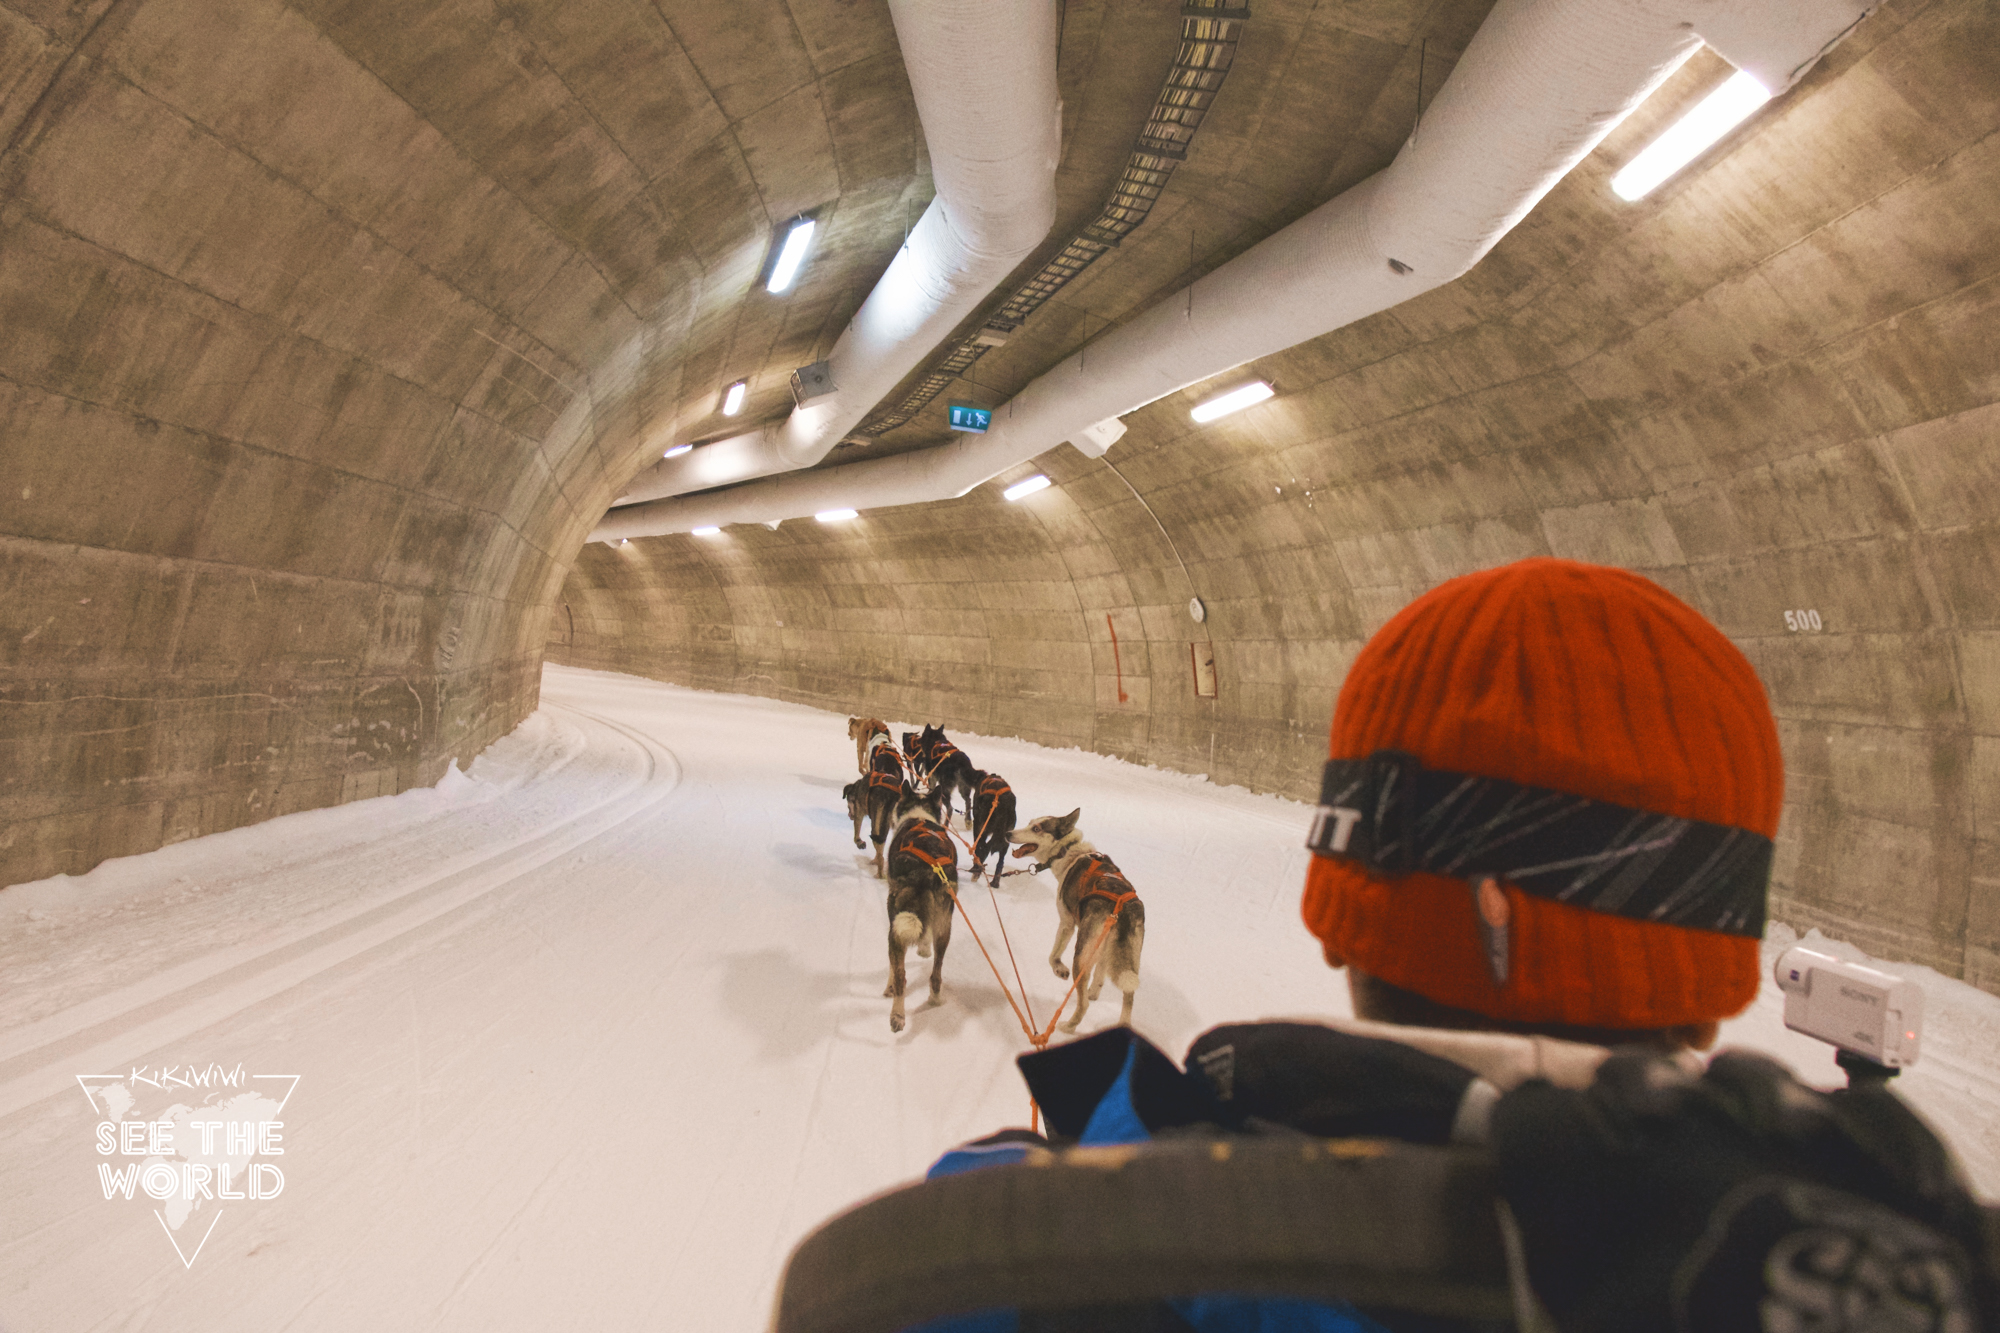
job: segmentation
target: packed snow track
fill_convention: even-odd
[[[548,667],[539,714],[436,788],[283,818],[0,893],[0,1330],[232,1330],[761,1328],[788,1248],[827,1214],[916,1175],[949,1144],[1027,1119],[1014,1059],[1026,1041],[967,929],[954,933],[940,1005],[921,1005],[930,964],[912,957],[910,1023],[901,1035],[888,1028],[883,890],[851,836],[839,789],[855,775],[842,717],[767,700],[696,693],[634,678]],[[1074,751],[954,735],[976,763],[1012,781],[1024,820],[1081,806],[1084,834],[1118,859],[1145,898],[1149,923],[1134,1024],[1174,1055],[1211,1023],[1263,1016],[1347,1013],[1345,989],[1298,922],[1306,808]],[[1989,1199],[2000,1192],[2000,1000],[1916,968],[1932,1011],[1924,1058],[1899,1089],[1946,1132]],[[276,1197],[203,1199],[191,1211],[110,1187],[115,1168],[223,1160],[184,1131],[164,1153],[101,1152],[99,1122],[202,1118],[282,1121]],[[1040,1019],[1063,991],[1045,962],[1056,919],[1047,875],[960,889],[968,916],[1004,963],[996,903]],[[1724,1035],[1776,1053],[1816,1083],[1836,1082],[1830,1052],[1783,1031],[1774,989]],[[1099,1001],[1084,1030],[1114,1022],[1118,1004]]]

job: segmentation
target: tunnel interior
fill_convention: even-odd
[[[956,499],[611,543],[586,539],[663,446],[724,436],[723,390],[747,383],[740,423],[783,419],[793,370],[824,358],[933,196],[931,161],[887,3],[832,0],[374,4],[361,0],[0,0],[0,882],[23,883],[282,815],[430,785],[534,711],[545,661],[1071,747],[1310,800],[1335,695],[1361,643],[1415,595],[1459,574],[1538,554],[1634,569],[1702,611],[1755,663],[1779,722],[1788,780],[1773,883],[1773,915],[2000,991],[2000,145],[2000,21],[1989,4],[1889,0],[1790,88],[1654,194],[1629,204],[1608,188],[1614,171],[1731,71],[1712,50],[1684,63],[1463,277],[1366,319],[1155,398],[1105,453],[1060,445]],[[1203,89],[1202,116],[1137,222],[910,419],[838,448],[821,469],[940,447],[948,401],[992,408],[1125,325],[1390,164],[1489,14],[1486,0],[1261,1],[1230,27],[1227,69],[1189,76],[1190,12],[1137,0],[1066,0],[1056,56],[1062,107],[1055,228],[978,317],[1095,224],[1134,160],[1134,133],[1180,82]],[[765,289],[784,224],[810,214],[821,226],[795,287]],[[1190,406],[1253,377],[1275,387],[1272,400],[1203,426]],[[1015,503],[1000,488],[1036,472],[1055,484]]]

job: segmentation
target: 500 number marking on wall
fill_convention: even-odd
[[[1793,632],[1819,632],[1824,628],[1820,613],[1815,610],[1787,610],[1783,613],[1787,630]]]

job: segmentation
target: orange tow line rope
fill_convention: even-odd
[[[1003,939],[1022,999],[1022,1004],[1027,1010],[1027,1022],[1024,1026],[1032,1038],[1032,1028],[1028,1026],[1033,1022],[1032,1008],[1028,1000],[1025,984],[1021,977],[1018,962],[1011,947],[1011,942],[1004,920],[997,903],[997,895],[992,884],[988,882],[989,898],[1002,934]],[[968,854],[973,858],[976,878],[984,880],[983,866],[978,857],[976,849],[977,844],[982,841],[988,825],[999,807],[997,799],[988,811],[973,839],[968,841],[954,830],[945,829],[949,833],[965,846]],[[957,901],[954,891],[953,896],[955,905]],[[977,936],[975,928],[975,940]],[[1004,980],[1002,982],[1004,992]]]
[[[934,869],[966,924],[1024,1032],[1037,1052],[1045,1049],[1059,1020],[1084,973],[1094,968],[1097,959],[1126,902],[1137,899],[1136,891],[1116,896],[1104,890],[1093,890],[1089,896],[1111,897],[1114,901],[1113,911],[1087,955],[1079,954],[1068,986],[1045,1027],[1038,1032],[1034,1027],[1031,1006],[1024,1015],[1023,1007],[1029,1004],[1024,983],[1021,983],[1021,1002],[1017,1003],[969,916],[965,914],[954,886],[941,866],[933,864]],[[1031,1096],[1031,1130],[1039,1133],[1039,1107]],[[1005,926],[994,896],[993,906],[1005,937]],[[1017,962],[1014,968],[1018,984],[1020,977]],[[1010,942],[1008,948],[1011,963],[1013,958]]]

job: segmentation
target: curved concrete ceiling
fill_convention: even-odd
[[[2000,989],[2000,214],[2000,23],[1990,5],[1888,3],[1803,82],[1677,181],[1635,206],[1608,193],[1608,174],[1727,69],[1698,55],[1464,280],[1256,365],[1276,400],[1198,429],[1181,394],[1148,406],[1101,461],[1061,447],[1036,463],[1058,486],[1015,506],[987,487],[949,504],[578,550],[587,531],[664,438],[721,434],[720,389],[748,377],[747,421],[782,417],[789,370],[823,355],[929,198],[923,146],[885,6],[875,0],[586,0],[542,6],[353,0],[0,0],[0,882],[16,882],[259,818],[427,782],[526,715],[547,658],[1088,748],[1296,795],[1310,794],[1343,668],[1369,633],[1415,593],[1459,572],[1538,552],[1638,568],[1704,610],[1752,656],[1778,709],[1791,779],[1777,871],[1778,913]],[[1388,162],[1432,89],[1485,15],[1485,0],[1261,1],[1195,145],[1143,227],[981,361],[960,399],[990,402]],[[1176,52],[1178,5],[1070,0],[1060,50],[1066,113],[1056,245],[1100,206]],[[779,299],[756,285],[778,222],[808,208],[830,224],[799,288]],[[937,443],[943,407],[835,461]],[[1216,656],[1217,697],[1195,695],[1193,644]]]

